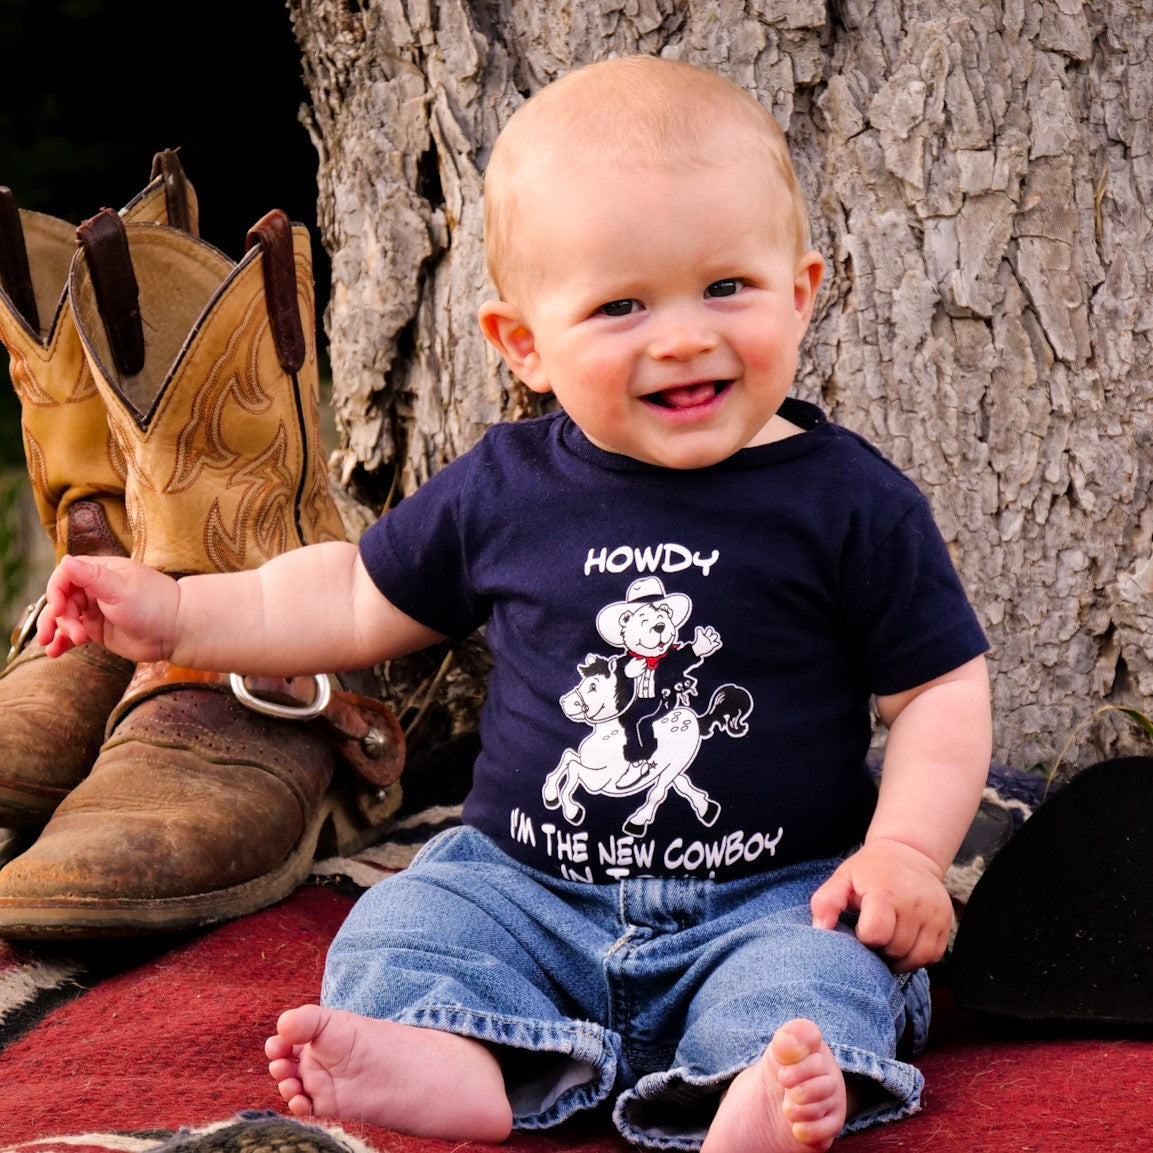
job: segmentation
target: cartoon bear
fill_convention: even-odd
[[[691,598],[681,593],[667,593],[660,578],[650,576],[637,579],[627,589],[625,600],[605,606],[597,615],[596,626],[601,637],[627,654],[626,673],[636,684],[634,701],[623,718],[628,736],[624,755],[631,762],[649,761],[656,747],[651,726],[655,720],[677,704],[687,706],[696,694],[697,680],[691,674],[705,658],[722,647],[719,635],[713,627],[696,628],[692,642],[681,642],[678,634],[692,612]]]

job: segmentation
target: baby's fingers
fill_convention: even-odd
[[[36,622],[35,639],[42,646],[47,649],[57,634],[57,619],[63,607],[62,605],[54,606],[50,603],[46,603],[39,615]]]
[[[74,596],[78,589],[94,600],[115,592],[122,583],[115,570],[106,563],[104,558],[64,555],[49,583],[50,589],[54,583],[68,594]]]
[[[846,870],[840,868],[814,892],[810,901],[813,928],[832,929],[836,927],[840,916],[848,907],[853,895],[853,887],[851,878]]]
[[[49,657],[54,658],[61,656],[76,646],[66,631],[57,628],[54,621],[47,635],[43,637],[38,630],[37,640]]]
[[[59,612],[54,612],[50,606],[43,610],[37,622],[36,639],[42,646],[49,657],[58,657],[76,646],[86,643],[91,639],[89,631],[75,602],[67,600]]]
[[[863,900],[855,934],[862,943],[880,952],[894,972],[908,972],[935,962],[943,955],[951,926],[951,916],[947,922],[937,915],[938,910],[918,903],[909,908],[900,909],[889,894],[871,893]]]
[[[891,968],[896,972],[907,972],[936,963],[945,953],[948,943],[948,933],[936,930],[931,926],[925,925],[921,930],[912,948],[900,957],[891,959]]]
[[[895,940],[898,933],[899,921],[894,903],[889,896],[871,890],[862,900],[855,931],[858,939],[867,946],[888,954],[894,947],[902,952],[910,947],[915,936],[915,928],[912,937],[900,942]]]
[[[933,963],[940,959],[946,948],[948,935],[938,930],[934,925],[926,923],[911,923],[906,928],[898,921],[898,928],[888,946],[881,951],[892,970],[897,973],[910,972]]]

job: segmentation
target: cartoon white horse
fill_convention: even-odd
[[[589,724],[593,729],[576,750],[566,750],[556,768],[546,778],[542,796],[547,807],[560,810],[573,826],[584,822],[586,807],[574,798],[578,786],[592,794],[619,796],[645,793],[644,802],[624,820],[623,830],[634,837],[643,835],[672,788],[685,798],[706,828],[716,822],[721,807],[688,779],[686,771],[695,759],[702,741],[719,729],[736,738],[748,732],[747,720],[753,704],[750,694],[741,686],[726,684],[717,689],[703,715],[685,706],[677,706],[653,723],[657,749],[650,760],[629,763],[624,756],[626,733],[620,718],[632,702],[636,684],[626,675],[621,654],[607,657],[591,653],[578,668],[582,680],[559,701],[568,719]]]

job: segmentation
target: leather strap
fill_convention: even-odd
[[[165,188],[167,221],[169,225],[189,233],[196,234],[193,226],[189,190],[189,183],[182,165],[178,157],[178,150],[166,149],[155,154],[152,161],[151,178],[161,177]]]
[[[247,235],[246,252],[258,244],[262,250],[266,302],[279,362],[287,373],[296,374],[303,365],[306,357],[306,344],[298,301],[292,224],[283,210],[273,209],[250,228]]]
[[[39,336],[40,326],[24,235],[19,212],[14,196],[9,188],[0,186],[0,284],[16,309],[35,333]]]
[[[127,236],[122,219],[116,211],[106,208],[77,228],[77,235],[87,259],[96,301],[108,339],[112,356],[120,372],[125,375],[136,375],[144,367],[145,347],[138,286],[131,259]]]
[[[303,718],[295,723],[313,723],[337,756],[367,785],[379,790],[398,781],[405,763],[405,738],[396,717],[382,701],[333,687],[323,711],[311,716],[308,711],[316,698],[316,683],[313,677],[289,678],[246,677],[243,683],[252,696],[299,709]],[[163,661],[139,664],[121,699],[110,716],[106,732],[110,737],[119,721],[140,701],[165,693],[186,689],[202,689],[234,695],[230,674],[187,669]]]

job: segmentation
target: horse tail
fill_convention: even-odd
[[[702,734],[702,739],[708,738],[718,728],[733,737],[742,737],[748,733],[747,719],[753,708],[753,701],[749,692],[741,686],[730,684],[724,684],[715,691],[705,713],[700,716]]]

